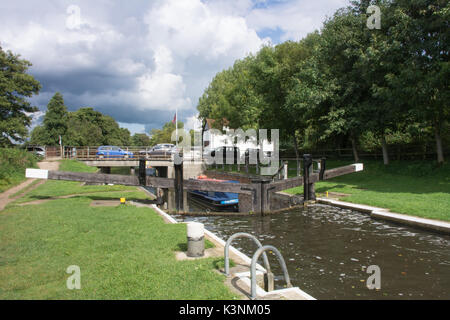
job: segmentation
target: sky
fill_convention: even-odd
[[[116,119],[122,127],[128,128],[133,133],[149,133],[152,128],[161,128],[164,123],[171,121],[178,109],[178,118],[188,129],[195,129],[199,126],[196,107],[199,98],[217,73],[232,66],[234,61],[256,52],[265,44],[275,45],[288,40],[298,41],[314,30],[320,29],[322,23],[338,9],[347,5],[349,0],[130,0],[126,1],[110,0],[89,1],[85,0],[17,0],[0,2],[0,46],[5,50],[10,50],[33,64],[29,71],[43,86],[39,94],[29,100],[41,110],[34,115],[33,126],[41,122],[48,103],[56,91],[62,93],[67,107],[71,112],[83,107],[91,107]]]

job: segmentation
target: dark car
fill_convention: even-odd
[[[46,155],[45,147],[41,146],[29,146],[28,148],[27,146],[27,151],[32,153],[39,157],[44,158]]]
[[[170,156],[175,153],[176,153],[178,149],[177,148],[174,144],[159,144],[148,150],[142,150],[138,153],[142,156],[159,156],[163,157],[166,156]]]
[[[119,147],[115,146],[102,146],[97,149],[97,151],[96,156],[100,158],[100,159],[105,158],[126,158],[124,159],[130,158],[134,158],[134,154],[131,152],[123,150]]]

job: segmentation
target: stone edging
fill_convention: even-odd
[[[257,286],[258,296],[262,298],[267,297],[274,297],[271,299],[276,299],[280,297],[288,298],[290,296],[294,296],[296,301],[300,296],[302,300],[317,300],[308,294],[297,287],[288,288],[267,292]],[[179,223],[175,219],[155,205],[150,206],[168,223],[176,224]],[[224,247],[226,242],[213,233],[206,229],[204,229],[205,234],[208,239],[212,241],[219,246]],[[252,259],[237,249],[230,245],[229,249],[231,254],[235,255],[249,265],[250,265]],[[245,272],[236,276],[241,280],[250,288],[250,272]],[[256,264],[257,272],[261,272],[265,273],[267,270],[258,263]]]

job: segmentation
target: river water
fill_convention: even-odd
[[[325,205],[315,205],[284,213],[262,217],[256,216],[244,216],[234,217],[218,216],[198,217],[174,216],[179,221],[196,221],[204,223],[206,228],[225,240],[234,233],[245,232],[253,234],[265,245],[274,245],[284,256],[293,286],[297,286],[317,299],[450,299],[450,236],[438,234],[396,224],[372,219],[366,214]],[[378,265],[380,272],[380,289],[368,289],[367,282],[372,273],[367,273],[367,266]],[[234,246],[251,257],[256,249],[253,243],[246,239],[238,239],[233,242]],[[275,285],[278,289],[284,286],[281,270],[274,255],[269,255],[270,265],[276,277]]]

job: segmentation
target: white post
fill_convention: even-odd
[[[288,161],[285,161],[284,164],[284,180],[288,179]]]
[[[187,238],[188,246],[187,257],[200,257],[204,256],[204,224],[195,222],[191,222],[187,224]]]

